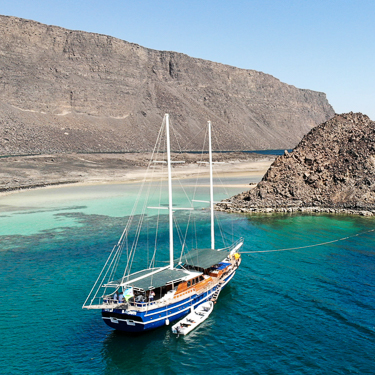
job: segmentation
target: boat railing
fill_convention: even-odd
[[[93,300],[91,304],[85,305],[84,304],[83,308],[88,309],[102,309],[106,310],[121,309],[125,310],[129,308],[129,303],[125,301],[119,302],[120,301],[114,299],[107,296],[103,296],[101,297],[97,297],[98,301],[96,305]]]
[[[190,289],[180,293],[177,294],[179,295],[175,295],[173,299],[175,301],[177,301],[181,299],[181,297],[185,296],[189,294],[191,294],[197,291],[196,290],[195,288],[194,288],[192,288]]]
[[[186,295],[192,294],[196,293],[196,292],[195,288],[188,290],[178,294],[178,296],[173,298],[168,299],[164,299],[162,298],[157,300],[146,302],[129,302],[129,306],[133,307],[131,308],[136,308],[142,311],[145,310],[149,309],[151,307],[160,306],[164,306],[167,302],[169,303],[170,301],[177,302],[186,297]]]
[[[160,299],[152,301],[144,302],[127,301],[119,302],[108,296],[104,296],[101,304],[97,306],[106,309],[125,309],[123,310],[133,309],[139,311],[146,311],[150,309],[150,307],[161,307],[170,302],[176,303],[186,298],[186,296],[191,295],[197,293],[197,289],[195,287],[188,290],[182,292],[172,298],[168,299]],[[203,288],[199,288],[199,293],[203,293],[211,290],[214,286],[220,282],[220,280],[216,280],[212,281],[209,281]]]
[[[239,244],[244,242],[244,238],[242,237],[240,237],[240,238],[229,246],[228,246],[224,248],[220,249],[220,251],[228,251],[228,252],[232,250],[239,245]]]

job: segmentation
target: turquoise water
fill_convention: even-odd
[[[211,316],[205,323],[186,337],[176,338],[167,327],[136,337],[130,337],[112,330],[103,323],[99,312],[81,310],[82,305],[110,251],[120,236],[139,186],[131,185],[77,186],[31,191],[0,197],[0,263],[2,307],[0,314],[1,347],[0,354],[0,372],[6,374],[205,374],[209,372],[226,374],[375,374],[375,236],[373,232],[322,246],[291,251],[244,254],[241,268],[227,288],[223,290]],[[355,235],[375,228],[375,220],[371,218],[342,216],[276,215],[261,215],[247,216],[219,213],[222,230],[245,238],[245,251],[262,251],[309,245]],[[209,244],[208,217],[206,210],[197,210],[196,225],[200,244]],[[160,240],[161,249],[167,248],[167,225],[163,219]],[[140,239],[144,258],[149,257],[146,236]],[[237,193],[239,188],[231,188],[224,192],[218,192],[218,198]],[[184,204],[184,195],[177,192],[177,202]],[[196,198],[203,199],[205,191],[200,189]],[[187,212],[180,212],[176,215],[183,219]],[[151,216],[148,220],[151,229],[153,220]]]

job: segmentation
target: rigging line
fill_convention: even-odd
[[[155,265],[155,260],[157,245],[158,231],[159,227],[159,223],[160,211],[158,211],[157,218],[156,226],[155,241],[153,256],[152,257],[149,264],[149,268],[153,268],[151,267]]]
[[[375,231],[375,229],[371,229],[371,230],[365,232],[354,234],[356,235],[349,236],[334,240],[316,244],[303,246],[299,247],[289,248],[270,250],[252,251],[250,252],[241,252],[241,254],[261,253],[270,252],[286,251],[291,250],[295,250],[320,246],[337,242],[342,241],[359,236]]]
[[[194,222],[195,238],[195,246],[196,244],[195,248],[198,248],[197,234],[196,223],[196,218],[194,217],[193,216]]]
[[[157,246],[158,235],[160,218],[160,210],[158,210],[156,224],[156,230],[155,237],[154,250],[153,255],[149,264],[149,268],[151,268],[154,264],[155,266],[155,261]],[[162,180],[162,175],[160,178],[160,182],[159,187],[160,185],[159,194],[159,198],[158,207],[162,206],[161,205],[162,184],[163,178]]]
[[[137,247],[139,240],[142,227],[146,215],[145,213],[148,203],[150,192],[152,185],[153,184],[149,182],[147,191],[146,195],[147,199],[145,199],[142,209],[140,218],[139,220],[135,238],[134,243],[133,241],[134,250],[131,261],[129,271],[131,270],[134,259],[135,254],[135,250]],[[154,170],[153,168],[152,175],[153,177]]]
[[[189,213],[189,218],[185,234],[185,237],[181,251],[179,259],[180,262],[182,258],[184,253],[184,248],[186,245],[186,240],[190,223],[192,212]],[[195,198],[198,184],[198,180],[200,172],[201,164],[198,164],[198,172],[195,181],[194,189],[193,194],[193,201]],[[203,159],[204,149],[205,144],[208,133],[208,129],[204,128],[202,128],[200,132],[204,131],[205,129],[204,139],[202,147],[201,156],[201,160]],[[194,228],[196,243],[196,248],[198,247],[197,242],[196,224],[195,220],[195,216],[193,215],[194,224]],[[187,197],[191,205],[193,206],[193,202]]]
[[[132,248],[134,249],[130,262],[127,266],[128,270],[125,269],[125,271],[124,276],[127,271],[130,274],[132,268],[135,255],[136,248],[137,248],[141,231],[146,214],[145,214],[149,199],[151,189],[153,185],[152,184],[152,180],[148,185],[148,189],[146,195],[147,199],[144,202],[142,209],[142,213],[139,220],[136,232],[136,235],[133,244]],[[155,170],[155,168],[153,168],[151,177],[153,177]],[[160,141],[158,150],[160,149],[161,141]]]
[[[180,240],[182,245],[180,256],[180,260],[181,258],[186,246],[186,241],[188,233],[191,217],[192,213],[193,215],[193,210],[190,210],[189,212],[188,219],[185,232],[185,236],[183,238],[183,242],[181,238]],[[193,203],[190,199],[180,180],[178,178],[178,181],[191,207],[193,207]],[[182,235],[182,229],[181,231],[181,237]]]
[[[223,189],[226,196],[228,196],[229,192],[227,188],[224,184],[222,179],[215,169],[214,171],[215,175],[215,176],[219,181],[222,189]],[[224,157],[224,153],[221,150],[218,139],[216,135],[216,132],[212,132],[213,136],[214,136],[214,140],[216,143],[217,149],[219,153],[222,158],[223,161]],[[224,230],[223,232],[222,226],[218,218],[218,216],[216,212],[215,213],[216,221],[217,221],[220,232],[225,246],[226,244],[225,240],[225,236],[223,234]],[[232,224],[232,231],[231,236],[232,234],[232,241],[234,237],[234,232],[233,221]]]
[[[117,246],[115,245],[112,250],[110,255],[107,260],[98,277],[92,288],[85,301],[83,305],[84,307],[86,304],[86,303],[89,299],[96,286],[98,282],[101,277],[102,273],[103,273],[105,268],[106,268],[108,262],[112,255],[112,254]],[[90,303],[90,306],[95,298],[100,288],[100,284],[93,298]]]
[[[180,228],[181,234],[181,236],[180,241],[182,246],[179,259],[181,259],[181,257],[184,251],[186,244],[186,240],[188,232],[192,210],[189,212],[188,219],[186,227],[185,234],[186,235],[182,236],[182,231]],[[177,219],[174,216],[175,222],[176,220],[176,225],[178,225]]]
[[[146,179],[148,174],[147,172],[149,171],[152,159],[153,156],[155,152],[156,146],[159,143],[157,142],[154,148],[153,153],[148,166],[144,180],[142,182],[141,187],[131,214],[130,226],[132,224],[135,212],[138,205],[140,199],[140,195],[143,193],[145,182]],[[128,258],[127,256],[128,261],[124,272],[124,277],[127,272],[130,262],[130,261],[134,255],[134,250],[135,252],[134,245],[134,241],[130,253],[128,251]],[[160,132],[159,130],[158,141],[160,137]],[[154,173],[154,169],[153,168],[152,173],[153,174]]]
[[[182,154],[182,150],[177,137],[176,134],[176,133],[173,126],[172,125],[173,120],[172,123],[170,120],[170,129],[171,129],[175,139],[176,139],[179,150],[179,153]]]
[[[186,145],[184,149],[181,151],[187,151],[187,147],[199,136],[202,131],[206,130],[205,126],[204,128],[203,126],[200,131],[197,133],[196,134]]]
[[[224,236],[224,232],[222,228],[222,226],[219,220],[217,212],[215,212],[215,216],[217,225],[219,229],[220,233],[224,246],[224,247],[228,246],[226,244],[226,237]]]
[[[222,152],[220,146],[218,139],[216,135],[216,132],[213,132],[214,137],[216,142],[218,152],[223,156],[224,152],[223,154],[223,150]]]
[[[147,260],[146,264],[148,264],[149,260],[149,225],[148,221],[146,221],[147,235]]]
[[[216,142],[217,148],[218,151],[222,158],[222,161],[224,158],[224,154],[221,150],[220,145],[219,147],[219,142],[215,132],[212,132]],[[221,179],[217,172],[215,170],[215,175],[219,180],[226,195],[229,195],[228,192]]]
[[[175,226],[177,231],[182,248],[181,254],[183,252],[186,245],[186,243],[182,234],[182,231],[180,226],[175,216],[174,218]]]
[[[132,211],[130,217],[133,217],[140,198],[147,176],[148,172],[150,168],[152,159],[154,154],[155,154],[156,144],[157,146],[161,134],[162,126],[161,128],[159,131],[159,132],[155,146],[153,150],[151,158],[149,163],[148,164],[147,169],[145,175],[141,184],[141,187],[137,196],[136,201],[132,209]],[[126,226],[118,242],[118,245],[120,245],[126,232],[126,230],[128,226]]]
[[[192,201],[190,199],[183,185],[182,184],[180,179],[177,180],[181,188],[191,207],[193,207]]]
[[[189,214],[188,222],[186,228],[185,235],[183,238],[182,234],[182,230],[180,229],[181,232],[180,240],[182,247],[181,254],[183,253],[186,243],[186,239],[188,231],[190,220],[191,215],[192,211],[190,211]],[[180,179],[177,179],[178,182],[183,192],[189,203],[190,207],[193,207],[193,203],[190,199],[183,185],[182,184]],[[178,225],[178,224],[175,217],[174,218],[176,225]],[[180,147],[180,151],[181,153],[181,149]]]
[[[183,247],[182,237],[183,239],[182,235],[182,232],[178,223],[174,215],[173,219],[176,230],[181,244]]]
[[[220,176],[216,170],[214,170],[215,175],[215,179],[218,179],[220,182],[221,186],[220,186],[224,191],[225,195],[228,196],[229,194],[229,193]]]
[[[160,218],[160,210],[158,210],[157,215],[155,233],[154,249],[152,257],[149,264],[149,268],[151,268],[156,265],[155,264],[156,255],[157,247],[158,237]],[[163,185],[163,178],[164,164],[161,164],[161,169],[162,173],[160,174],[159,189],[159,198],[158,207],[161,207],[161,201]],[[159,153],[161,154],[161,158],[164,162],[166,158],[165,152],[161,153],[160,151],[161,145],[161,141],[157,152],[158,161],[159,159]],[[165,137],[163,138],[164,144],[164,150],[166,147],[166,141]]]
[[[216,220],[218,224],[220,231],[221,236],[223,241],[224,247],[228,247],[229,246],[231,241],[230,242],[230,238],[226,237],[225,232],[223,228],[223,226],[218,217],[219,216],[215,216],[218,218]],[[234,242],[233,232],[233,228],[232,231],[232,242]],[[228,243],[229,241],[229,245]]]
[[[189,225],[190,227],[191,216],[193,211],[189,211],[188,221],[187,224],[185,234],[184,240],[180,256],[180,260],[184,251],[185,247],[187,247],[186,242],[188,233]]]
[[[114,250],[115,248],[117,249],[115,253],[111,252],[110,256],[109,256],[107,261],[102,270],[102,273],[106,267],[106,265],[107,269],[102,279],[101,283],[98,287],[96,294],[96,296],[99,291],[100,287],[104,282],[106,278],[109,282],[112,278],[113,280],[114,270],[118,268],[117,267],[124,245],[124,239],[126,239],[128,234],[128,231],[132,221],[135,207],[138,204],[134,204],[131,217],[128,221],[126,225],[121,237],[121,243],[119,240],[116,246],[115,244]],[[112,258],[111,263],[107,266],[107,265],[108,261]],[[127,235],[124,237],[125,233]],[[106,290],[108,288],[105,288],[105,292]],[[109,277],[108,275],[109,272]]]
[[[192,212],[189,212],[188,222],[187,225],[185,233],[184,241],[182,243],[182,248],[180,254],[179,260],[181,261],[186,245],[186,240],[190,223],[191,219]],[[198,164],[198,171],[194,187],[193,196],[193,201],[195,198],[197,189],[198,181],[201,165],[202,164]],[[186,191],[182,185],[180,180],[178,180],[179,183],[183,191],[191,206],[193,206],[193,203],[189,198],[186,192]],[[203,159],[203,155],[205,142],[207,135],[207,130],[206,130],[203,144],[201,154],[201,159]],[[203,128],[202,128],[200,132],[202,132]],[[196,227],[195,226],[195,231],[196,231]],[[196,236],[196,232],[195,233]]]
[[[111,261],[107,268],[107,269],[99,285],[94,297],[95,299],[101,287],[104,283],[105,280],[109,281],[111,277],[107,277],[108,273],[112,268],[113,267],[112,265],[115,260],[116,262],[117,255],[119,251],[119,246],[115,244],[115,248],[118,248],[113,256]],[[107,290],[107,286],[103,291],[103,295],[105,295]],[[108,261],[111,259],[111,255],[108,257]],[[105,266],[104,268],[103,266],[103,272],[104,270]],[[111,276],[111,273],[110,274]]]
[[[109,281],[114,279],[113,278],[114,274],[114,270],[118,268],[117,267],[123,248],[123,242],[116,244],[115,247],[117,249],[113,256],[110,254],[109,258],[108,256],[108,261],[112,258],[111,262],[110,263],[107,267],[107,269],[102,279],[101,283],[98,287],[96,294],[96,296],[105,280]],[[129,221],[128,222],[123,233],[128,233]],[[103,295],[107,292],[107,286],[104,290]],[[105,267],[104,265],[103,269],[103,271]],[[127,238],[127,235],[124,237]]]
[[[193,199],[195,199],[198,183],[199,174],[200,172],[201,164],[198,164],[198,172],[196,177],[194,189],[193,194]],[[203,161],[204,147],[205,147],[206,139],[208,134],[208,130],[207,128],[204,137],[201,154],[201,161]]]
[[[116,273],[119,262],[120,256],[121,258],[122,251],[123,251],[121,247],[119,246],[117,251],[113,259],[113,265],[111,269],[111,271],[108,278],[113,280],[115,273]]]
[[[130,225],[133,220],[134,215],[137,207],[138,207],[138,203],[143,192],[144,187],[148,174],[151,165],[155,154],[160,146],[160,145],[162,138],[163,131],[165,127],[165,116],[163,119],[162,125],[159,130],[158,136],[149,162],[148,165],[145,175],[142,181],[141,186],[131,213],[131,216]],[[135,250],[132,245],[129,255],[125,269],[123,275],[125,276],[128,271],[130,273],[132,261],[130,262],[131,259],[134,259],[134,252]],[[130,269],[129,267],[130,264]]]

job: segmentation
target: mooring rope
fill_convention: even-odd
[[[325,242],[312,245],[308,245],[304,246],[289,248],[280,249],[266,250],[255,251],[241,252],[241,254],[263,253],[268,252],[277,252],[295,250],[308,248],[320,246],[337,242],[342,241],[359,236],[366,234],[370,232],[374,232],[375,230],[375,229],[372,229],[367,231],[350,236],[345,237],[335,240]]]

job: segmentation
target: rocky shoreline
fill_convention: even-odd
[[[243,208],[237,207],[231,207],[223,202],[224,203],[219,203],[214,207],[218,211],[226,211],[230,212],[250,214],[255,213],[282,213],[286,214],[289,213],[305,213],[312,214],[310,213],[321,214],[335,214],[350,215],[371,216],[375,216],[375,209],[370,210],[356,209],[335,208],[321,207],[274,207],[276,208],[269,207],[265,208],[257,207],[247,207]]]
[[[261,180],[254,189],[233,197],[216,205],[216,209],[222,211],[245,213],[298,212],[314,213],[357,214],[365,216],[375,216],[375,123],[362,113],[352,113],[337,115],[332,119],[318,126],[307,134],[291,153],[286,152],[275,160]]]

